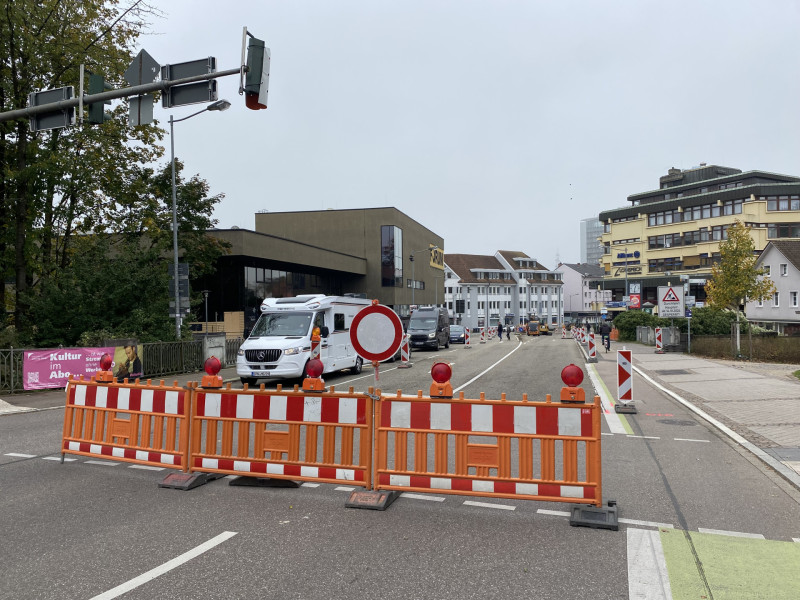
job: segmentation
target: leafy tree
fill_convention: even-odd
[[[735,312],[737,324],[740,319],[741,311],[740,307],[749,300],[763,300],[774,293],[775,287],[771,280],[763,277],[766,273],[763,269],[756,269],[757,258],[754,242],[750,234],[750,229],[737,219],[728,229],[727,239],[720,244],[720,261],[712,267],[712,278],[705,287],[709,303],[718,308],[731,310]],[[740,344],[739,331],[737,327],[736,346],[736,354],[740,355]]]

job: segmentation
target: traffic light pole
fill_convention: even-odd
[[[244,65],[238,68],[226,70],[173,80],[163,81],[140,85],[127,87],[102,93],[84,96],[0,113],[0,122],[4,122],[24,118],[29,118],[36,115],[77,107],[81,104],[103,103],[104,101],[142,95],[158,91],[165,92],[172,87],[185,84],[216,79],[222,77],[234,75],[240,75],[248,69]]]

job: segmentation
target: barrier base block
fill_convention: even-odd
[[[345,507],[350,508],[358,508],[384,511],[392,504],[399,495],[398,491],[390,491],[358,490],[352,492],[346,502]]]
[[[407,363],[402,363],[396,368],[409,368],[413,367],[413,364],[409,362]]]
[[[627,402],[622,402],[615,404],[614,408],[616,413],[627,414],[638,414],[638,412],[633,401]]]
[[[615,531],[619,530],[618,519],[618,510],[614,501],[609,501],[608,507],[598,507],[583,505],[571,505],[570,525],[577,527],[585,527],[607,529]]]
[[[242,476],[229,480],[229,486],[260,487],[283,488],[298,488],[300,484],[298,482],[287,479],[250,477]]]
[[[189,473],[177,472],[168,474],[158,485],[159,488],[168,488],[186,491],[204,485],[209,482],[223,477],[225,475],[212,473]]]

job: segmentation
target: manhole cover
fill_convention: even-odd
[[[686,426],[692,426],[697,425],[695,421],[688,420],[670,419],[658,419],[657,422],[669,425]]]
[[[671,370],[664,370],[658,371],[658,375],[688,375],[692,373],[688,370],[682,369],[675,369]]]

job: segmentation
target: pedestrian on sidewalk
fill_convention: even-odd
[[[507,340],[511,341],[510,340],[510,335],[512,328],[511,324],[508,324],[506,328],[506,332]]]
[[[498,335],[498,339],[502,342],[503,327],[501,322],[499,322],[498,325],[497,329]]]

